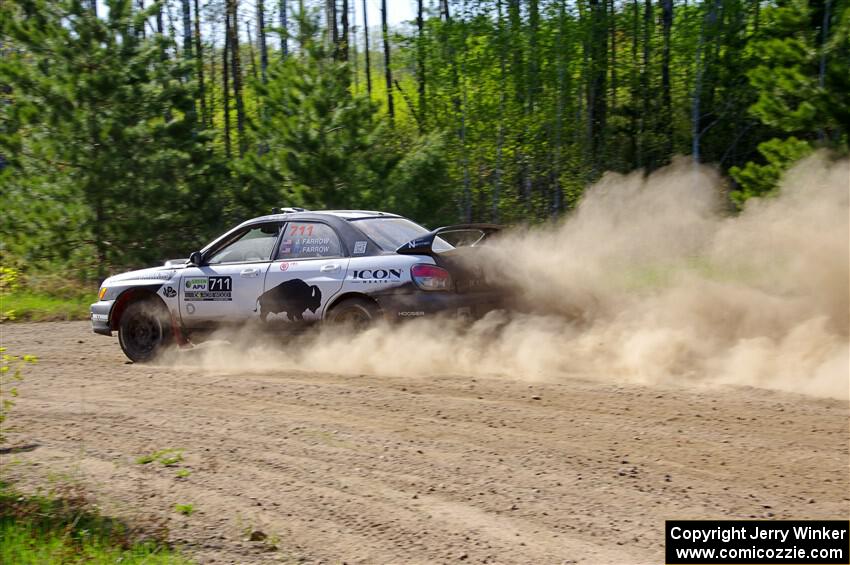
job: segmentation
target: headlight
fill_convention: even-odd
[[[102,301],[107,291],[107,288],[105,287],[101,287],[98,294],[98,299]]]

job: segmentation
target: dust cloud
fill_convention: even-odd
[[[288,339],[284,345],[260,341],[248,331],[231,338],[233,348],[202,348],[202,365],[209,370],[302,371],[389,375],[492,375],[514,379],[556,381],[568,377],[644,383],[675,383],[691,386],[726,384],[754,386],[843,399],[848,398],[850,293],[850,160],[834,161],[822,153],[801,162],[783,178],[778,196],[751,200],[739,215],[725,209],[724,182],[712,169],[681,160],[648,176],[608,174],[588,190],[577,209],[560,222],[512,231],[479,251],[488,279],[511,287],[520,313],[495,311],[469,326],[446,319],[413,321],[352,334],[329,328]]]

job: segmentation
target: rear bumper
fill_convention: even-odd
[[[459,317],[476,319],[481,317],[489,311],[501,308],[503,303],[502,296],[495,292],[485,292],[460,294],[452,292],[426,291],[412,291],[414,292],[373,296],[383,311],[385,318],[389,321],[423,317],[431,317],[439,314]]]
[[[114,301],[110,300],[111,301],[100,301],[91,305],[90,310],[90,317],[93,331],[99,334],[111,336],[112,331],[111,329],[110,314]]]

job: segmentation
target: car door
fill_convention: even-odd
[[[290,221],[285,225],[272,262],[266,274],[263,294],[258,300],[260,320],[267,323],[311,321],[321,319],[330,300],[342,288],[349,260],[346,249],[342,244],[339,236],[330,225],[316,221]]]
[[[270,222],[248,226],[204,254],[202,265],[189,267],[183,270],[180,283],[179,298],[181,320],[186,327],[193,328],[213,326],[228,323],[239,323],[258,317],[257,300],[263,291],[263,285],[282,226],[282,222]]]

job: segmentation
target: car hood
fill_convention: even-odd
[[[108,285],[112,283],[134,281],[168,281],[174,276],[178,269],[172,266],[161,266],[131,271],[112,276],[106,279],[103,284]]]

